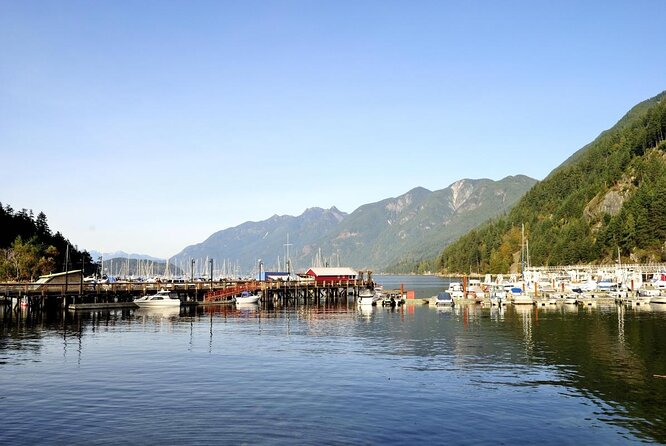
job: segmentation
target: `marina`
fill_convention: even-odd
[[[134,307],[136,298],[153,294],[163,291],[180,299],[183,305],[213,305],[231,303],[234,297],[244,292],[260,293],[264,300],[280,302],[285,304],[303,302],[336,301],[356,296],[362,290],[373,284],[371,273],[363,272],[351,279],[337,277],[318,280],[298,277],[285,280],[262,280],[224,279],[204,281],[179,282],[159,281],[148,282],[138,281],[118,281],[111,283],[93,283],[84,281],[81,272],[73,271],[68,274],[70,280],[64,280],[59,273],[57,283],[10,283],[0,284],[0,303],[13,307],[22,305],[37,309],[52,307],[79,309]]]
[[[249,305],[218,305],[53,312],[3,309],[0,343],[1,439],[6,444],[83,444],[94,440],[98,444],[251,443],[288,444],[301,443],[370,444],[504,443],[524,444],[533,442],[537,424],[540,444],[586,443],[628,444],[666,442],[666,425],[661,415],[666,396],[666,368],[662,335],[666,330],[666,306],[653,304],[634,306],[600,303],[596,305],[488,306],[467,299],[452,306],[424,306],[423,299],[449,287],[447,280],[431,276],[376,276],[376,281],[388,291],[401,285],[415,291],[415,298],[400,307],[358,306],[353,300],[284,306],[270,301]],[[186,428],[173,419],[187,418]]]

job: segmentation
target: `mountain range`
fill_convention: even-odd
[[[435,257],[445,246],[488,219],[505,214],[537,181],[522,174],[497,181],[486,179],[462,179],[444,189],[433,191],[420,187],[415,188],[400,196],[361,206],[349,215],[333,207],[329,209],[311,208],[299,216],[275,216],[263,221],[246,223],[216,232],[201,243],[189,246],[173,257],[181,265],[191,258],[196,259],[214,258],[219,266],[221,262],[237,263],[244,272],[256,269],[260,258],[266,270],[291,268],[297,272],[315,264],[335,266],[340,265],[383,271],[392,266]],[[285,266],[287,256],[291,265]]]
[[[146,254],[128,253],[123,251],[107,252],[102,252],[94,250],[90,250],[89,253],[93,260],[98,261],[101,256],[105,261],[107,260],[120,258],[118,259],[136,259],[145,260],[160,261],[164,261],[165,259],[156,258]]]

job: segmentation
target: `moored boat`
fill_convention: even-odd
[[[490,296],[490,301],[492,306],[496,306],[500,307],[506,304],[507,297],[506,292],[502,286],[495,285],[491,287]]]
[[[657,295],[659,296],[654,296],[650,298],[650,303],[653,304],[666,304],[666,295]]]
[[[534,305],[535,302],[533,297],[522,292],[522,289],[515,287],[511,289],[511,298],[513,305]]]
[[[179,298],[169,291],[164,289],[157,292],[156,294],[143,296],[139,298],[134,299],[133,302],[138,306],[142,308],[165,307],[171,307],[180,306],[181,302]]]
[[[451,307],[455,305],[454,301],[450,293],[449,293],[445,291],[443,292],[439,292],[437,296],[435,296],[436,298],[435,305],[438,306],[447,306]]]
[[[247,291],[243,291],[240,296],[235,297],[234,299],[237,304],[254,304],[258,303],[262,296],[258,295],[252,294]]]
[[[358,292],[359,293],[357,301],[358,305],[375,305],[377,301],[382,299],[381,293],[373,290],[369,288],[366,288]]]
[[[464,294],[462,284],[458,282],[450,282],[449,287],[446,291],[453,297],[451,298],[464,298]]]

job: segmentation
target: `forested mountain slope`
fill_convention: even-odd
[[[450,272],[467,272],[472,271],[501,273],[508,271],[521,244],[521,225],[525,224],[525,233],[529,243],[531,263],[535,265],[561,265],[612,261],[618,257],[618,250],[624,261],[662,261],[666,259],[666,157],[666,91],[635,106],[617,124],[573,155],[527,193],[505,218],[497,219],[467,234],[444,250],[437,260],[439,269]]]

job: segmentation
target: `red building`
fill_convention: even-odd
[[[357,279],[357,272],[351,268],[343,267],[328,268],[322,267],[315,267],[309,269],[306,273],[307,276],[312,276],[317,283],[336,281],[351,281]]]

